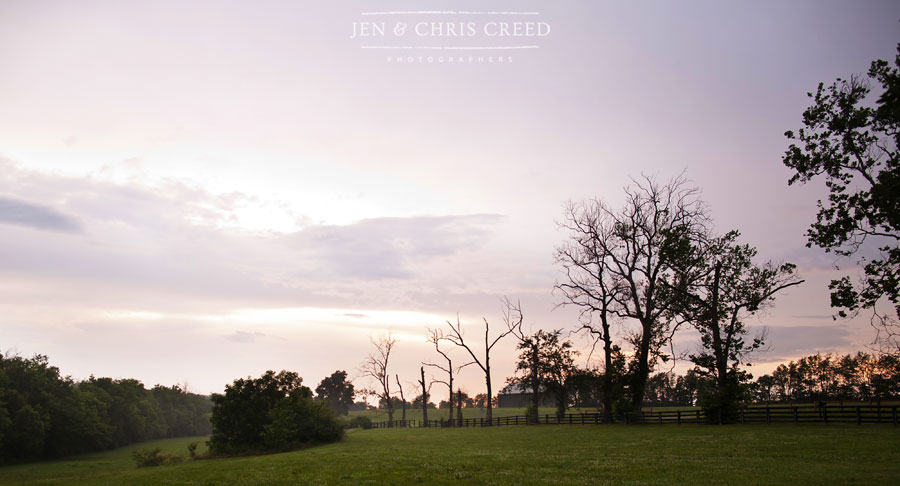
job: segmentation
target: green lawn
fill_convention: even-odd
[[[350,431],[342,442],[289,453],[226,459],[188,461],[179,465],[137,469],[129,454],[136,448],[161,447],[187,455],[187,444],[196,438],[153,442],[105,453],[80,457],[70,460],[0,468],[0,484],[221,484],[238,485],[291,484],[555,484],[704,485],[745,484],[749,485],[892,484],[900,483],[900,430],[890,426],[817,425],[741,426],[616,426],[550,426],[461,429],[387,429]]]
[[[349,413],[350,418],[359,415],[367,416],[375,422],[388,420],[388,415],[386,411],[382,410],[368,410],[366,411],[354,411]],[[525,415],[526,408],[495,408],[493,411],[493,417],[504,417],[508,416]],[[445,409],[428,409],[428,420],[448,419],[449,410]],[[482,418],[485,416],[482,410],[478,408],[463,408],[463,416],[465,419],[478,418]],[[419,407],[418,409],[408,409],[406,414],[407,420],[413,420],[418,421],[422,419],[422,411]],[[571,408],[566,412],[572,414],[584,412],[591,413],[597,413],[600,411],[595,408]],[[551,407],[543,407],[539,409],[541,415],[556,415],[556,409]],[[394,414],[394,420],[401,420],[402,415],[400,409],[397,409]],[[456,411],[454,408],[454,420],[456,417]]]

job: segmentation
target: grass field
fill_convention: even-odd
[[[900,480],[900,430],[890,426],[781,425],[777,426],[691,426],[552,426],[461,429],[390,429],[350,431],[342,442],[289,453],[225,459],[191,461],[172,466],[137,469],[129,454],[136,448],[158,447],[187,455],[187,444],[197,438],[153,442],[100,454],[88,455],[69,460],[0,468],[0,484],[103,484],[107,485],[196,484],[262,485],[275,484],[482,484],[513,485],[538,484],[661,485],[743,485],[898,484]]]

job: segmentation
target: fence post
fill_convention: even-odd
[[[822,414],[823,420],[825,424],[828,424],[828,417],[827,406],[826,406],[822,408]]]
[[[893,406],[892,409],[892,414],[893,424],[896,428],[898,425],[898,421],[897,406]]]
[[[857,425],[861,425],[862,421],[861,412],[861,408],[862,407],[858,406],[856,408],[856,413]]]
[[[796,407],[792,407],[793,415],[793,420],[795,424],[799,422],[798,417],[798,408]]]
[[[680,425],[681,425],[681,412],[680,410],[676,412],[677,420],[677,424]]]
[[[545,424],[549,424],[550,423],[549,420],[549,414],[545,414]]]
[[[701,423],[700,414],[700,409],[696,410],[696,423],[699,424]]]

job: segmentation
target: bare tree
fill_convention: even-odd
[[[399,379],[399,375],[395,374],[395,377],[399,392],[401,401],[401,407],[402,411],[401,420],[405,422],[406,420],[406,403],[404,395],[402,386]]]
[[[706,234],[709,223],[704,203],[699,199],[699,190],[688,186],[688,181],[681,175],[662,184],[649,177],[644,177],[625,188],[626,202],[621,211],[614,211],[600,200],[592,200],[571,206],[569,218],[575,236],[587,239],[586,243],[605,259],[604,270],[608,272],[610,282],[615,282],[609,309],[618,317],[636,320],[639,324],[638,329],[629,336],[635,350],[634,357],[635,371],[630,387],[632,412],[639,414],[651,366],[658,358],[667,358],[659,351],[669,341],[674,330],[672,322],[666,318],[672,303],[666,299],[666,293],[659,290],[677,253],[672,251],[671,245],[676,242],[690,241],[693,236]],[[571,222],[584,222],[577,225]]]
[[[434,379],[434,382],[443,384],[448,387],[449,394],[448,398],[449,412],[448,419],[453,420],[454,400],[453,386],[454,378],[454,374],[459,372],[463,368],[474,363],[470,361],[454,369],[451,357],[445,351],[440,348],[440,342],[449,339],[441,330],[435,329],[427,328],[427,342],[434,344],[435,350],[446,360],[446,365],[442,365],[434,363],[423,363],[423,365],[436,368],[447,374],[447,380]]]
[[[484,352],[483,359],[479,359],[468,344],[464,340],[464,334],[458,315],[457,321],[455,325],[450,321],[446,321],[450,329],[450,334],[446,336],[446,339],[458,346],[466,350],[472,358],[474,363],[478,365],[484,373],[486,386],[487,400],[487,410],[486,417],[489,424],[492,419],[492,413],[493,405],[492,388],[490,368],[490,352],[497,343],[503,338],[513,332],[511,328],[502,332],[492,340],[489,338],[490,330],[490,326],[487,319],[483,317],[484,327]]]
[[[540,397],[541,393],[539,366],[540,368],[539,353],[539,343],[535,336],[525,333],[522,327],[524,317],[521,304],[518,300],[514,305],[507,297],[503,297],[503,320],[512,335],[519,341],[517,348],[528,352],[529,357],[527,360],[530,376],[529,383],[532,390],[532,403],[530,420],[536,420],[539,414]]]
[[[427,428],[428,417],[427,410],[427,406],[429,398],[430,384],[426,385],[425,375],[424,370],[424,366],[420,366],[420,380],[419,385],[421,389],[422,404],[423,422]]]
[[[611,324],[615,317],[613,306],[617,296],[623,292],[622,279],[618,278],[611,267],[613,263],[612,256],[609,252],[614,246],[599,244],[600,240],[613,242],[615,225],[609,223],[609,215],[597,201],[577,203],[568,202],[565,209],[565,220],[559,225],[570,232],[570,239],[555,249],[555,260],[565,270],[565,281],[555,283],[555,289],[561,293],[564,300],[560,305],[571,305],[579,308],[580,329],[594,336],[595,342],[603,342],[604,371],[601,383],[601,395],[604,423],[612,423],[613,386],[615,379],[613,361],[614,348]]]
[[[395,339],[388,334],[387,337],[381,335],[377,341],[371,337],[370,340],[375,347],[375,352],[369,355],[361,366],[360,370],[363,376],[371,377],[377,381],[380,389],[377,393],[380,399],[385,401],[387,410],[389,422],[393,422],[393,415],[394,411],[391,399],[390,382],[390,377],[388,369],[390,355],[395,344]]]

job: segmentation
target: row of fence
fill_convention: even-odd
[[[898,405],[888,406],[820,407],[786,406],[741,408],[728,422],[744,424],[755,423],[854,423],[859,425],[873,423],[898,425]],[[521,415],[498,417],[488,420],[484,418],[444,419],[423,421],[419,420],[410,420],[374,422],[372,428],[424,427],[437,428],[536,425],[546,424],[555,425],[598,425],[604,422],[601,413],[574,413],[561,415],[549,414],[534,416]],[[651,411],[643,411],[639,414],[626,414],[618,418],[617,423],[631,423],[664,425],[675,424],[712,424],[727,422],[721,417],[708,417],[702,410]]]

